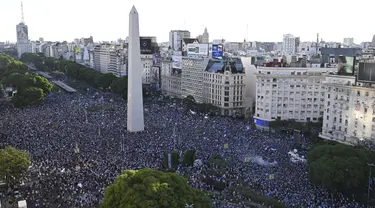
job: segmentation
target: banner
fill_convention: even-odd
[[[171,153],[168,153],[168,168],[171,169],[172,167],[172,158],[171,155],[172,157]]]
[[[182,69],[182,56],[172,56],[172,68],[175,69]]]
[[[187,44],[187,54],[190,55],[194,55],[207,56],[209,52],[209,48],[208,46],[210,45],[206,44]]]

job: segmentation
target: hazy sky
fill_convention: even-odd
[[[210,40],[223,38],[230,41],[243,41],[246,36],[248,27],[248,40],[253,41],[282,41],[283,34],[289,33],[301,37],[301,41],[311,41],[316,40],[316,33],[320,32],[320,37],[327,41],[343,41],[343,37],[354,37],[355,42],[371,41],[375,31],[373,14],[375,6],[375,0],[358,0],[354,1],[330,0],[231,0],[227,1],[221,0],[217,1],[209,0],[146,0],[23,0],[25,21],[29,28],[29,36],[32,41],[42,37],[46,40],[57,41],[67,40],[72,41],[77,38],[93,36],[95,41],[124,39],[128,34],[128,16],[132,6],[135,5],[140,15],[140,35],[145,36],[156,36],[158,41],[169,41],[169,31],[173,29],[188,29],[193,37],[203,33],[205,25],[210,35]],[[20,0],[0,0],[0,41],[16,41],[16,26],[21,20]]]

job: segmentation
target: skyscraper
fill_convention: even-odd
[[[182,49],[182,40],[185,38],[190,38],[190,32],[186,30],[171,30],[169,34],[169,44],[172,50],[177,51],[181,51]]]
[[[16,26],[17,36],[17,47],[18,57],[20,58],[23,53],[31,53],[32,51],[32,45],[29,39],[28,32],[28,28],[26,24],[25,25],[23,9],[23,4],[21,1],[21,22]]]
[[[129,17],[129,35],[128,58],[128,100],[127,123],[127,130],[131,132],[138,132],[144,130],[144,115],[143,108],[142,85],[141,65],[140,48],[139,23],[139,18],[138,13],[135,7],[133,6],[130,12]]]
[[[299,45],[299,37],[298,39],[294,36],[290,34],[285,34],[283,37],[283,45],[282,49],[283,55],[294,55],[296,52],[296,41],[297,41]]]

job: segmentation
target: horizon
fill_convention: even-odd
[[[29,39],[34,41],[42,37],[45,41],[60,42],[64,41],[72,42],[77,38],[86,38],[92,36],[95,42],[106,41],[114,41],[118,39],[125,39],[128,35],[128,26],[129,12],[134,4],[139,14],[141,36],[156,36],[158,42],[168,42],[170,30],[190,30],[192,39],[202,34],[206,26],[210,37],[210,41],[217,39],[224,39],[229,42],[241,42],[245,39],[250,42],[282,42],[283,34],[290,34],[301,38],[301,42],[316,42],[316,34],[319,33],[320,38],[327,42],[343,42],[343,38],[354,37],[354,43],[371,42],[374,32],[366,21],[358,22],[355,17],[359,16],[365,20],[371,20],[371,9],[375,3],[364,0],[357,1],[357,5],[367,5],[359,10],[349,4],[341,4],[318,0],[306,10],[298,0],[286,0],[281,2],[274,0],[260,2],[244,3],[238,0],[229,5],[233,8],[227,9],[228,5],[220,4],[211,4],[211,2],[201,2],[193,0],[176,10],[176,2],[169,0],[161,1],[164,3],[142,0],[125,2],[118,0],[108,0],[104,2],[92,2],[88,0],[75,1],[71,0],[53,2],[44,0],[23,0],[23,6],[25,22],[29,29]],[[11,20],[1,22],[0,42],[16,42],[16,25],[21,22],[21,1],[1,0],[0,7],[5,9],[0,15],[1,19]],[[332,8],[332,11],[320,12],[324,8]],[[114,5],[114,10],[110,9],[109,5]],[[116,11],[117,8],[122,8],[121,12]],[[315,10],[318,15],[313,15]],[[292,5],[296,5],[293,9]],[[292,8],[293,12],[289,12]]]

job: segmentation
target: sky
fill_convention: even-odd
[[[248,41],[281,42],[284,34],[290,33],[301,38],[301,41],[315,41],[317,32],[324,41],[333,41],[342,42],[344,37],[353,37],[355,43],[359,43],[372,40],[375,30],[373,15],[375,6],[375,0],[359,0],[353,1],[331,0],[233,0],[227,1],[221,0],[217,1],[211,0],[131,0],[23,0],[25,22],[29,29],[29,38],[36,41],[40,36],[49,41],[72,41],[76,38],[88,37],[92,35],[95,41],[112,41],[120,38],[125,39],[128,35],[128,29],[129,13],[133,5],[138,9],[140,24],[140,36],[156,36],[158,42],[168,41],[170,30],[186,29],[190,31],[192,37],[202,34],[206,26],[210,36],[210,40],[223,38],[228,41],[243,41],[246,37]],[[21,2],[16,0],[0,0],[0,42],[7,41],[16,42],[16,26],[21,20]]]

